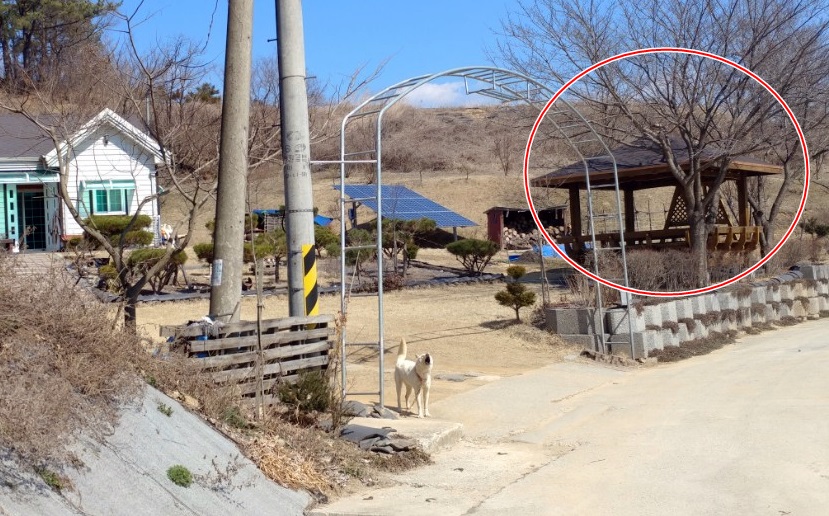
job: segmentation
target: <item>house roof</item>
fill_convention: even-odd
[[[84,139],[93,134],[105,125],[111,126],[122,135],[131,138],[141,148],[153,156],[157,164],[163,163],[161,151],[157,142],[144,132],[108,108],[106,108],[85,124],[74,134],[69,143],[69,147],[61,145],[61,151],[76,148]],[[48,166],[54,167],[58,166],[57,149],[53,149],[43,157]]]
[[[52,141],[45,135],[39,127],[23,115],[7,113],[0,115],[0,158],[38,158],[46,154],[54,148]]]
[[[614,148],[611,152],[616,161],[618,177],[620,186],[630,189],[640,189],[674,185],[678,183],[671,173],[661,149],[655,143],[645,140],[639,140]],[[555,188],[570,187],[586,188],[585,165],[581,160],[544,175],[531,180],[531,186]],[[782,167],[749,157],[739,156],[730,161],[727,179],[764,175],[782,174]],[[587,158],[591,188],[598,188],[609,185],[613,178],[613,161],[608,157]],[[678,139],[673,139],[670,144],[680,167],[686,170],[690,163],[689,153],[685,143]],[[714,146],[707,146],[701,153],[702,164],[710,164],[725,153]],[[714,177],[716,170],[711,166],[703,171],[703,177]]]
[[[530,210],[527,206],[519,207],[512,207],[496,206],[488,209],[483,213],[498,212],[529,212]],[[550,211],[565,209],[567,208],[567,205],[559,205],[555,206],[551,206],[535,210],[540,213]]]
[[[43,160],[47,166],[53,167],[57,166],[57,152],[53,142],[40,127],[21,114],[8,113],[0,115],[0,159],[9,165],[17,161],[30,165],[35,160]],[[120,133],[130,138],[155,158],[158,163],[162,162],[159,146],[152,138],[132,124],[109,109],[105,109],[83,126],[71,137],[71,145],[75,146],[99,129],[103,125],[111,126]],[[38,119],[48,125],[59,123],[57,116],[42,115]]]

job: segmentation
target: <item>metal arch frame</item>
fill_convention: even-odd
[[[360,200],[346,199],[344,186],[347,178],[346,167],[351,164],[375,164],[375,174],[377,213],[376,241],[373,247],[377,255],[378,343],[370,343],[377,346],[379,359],[379,392],[351,394],[379,394],[379,403],[384,407],[384,328],[382,234],[382,122],[386,111],[407,95],[426,83],[443,78],[463,78],[467,95],[478,94],[497,99],[503,103],[520,102],[543,107],[555,92],[540,82],[519,72],[488,66],[473,66],[452,69],[437,73],[414,77],[385,88],[360,104],[344,116],[341,126],[340,151],[340,235],[341,243],[340,266],[340,296],[342,318],[346,321],[349,292],[346,281],[346,251],[354,249],[346,246],[346,203]],[[612,160],[617,207],[625,287],[629,284],[625,250],[624,227],[622,217],[616,161],[610,149],[587,120],[567,101],[560,99],[556,101],[564,107],[546,115],[576,153],[584,165],[587,189],[589,220],[595,271],[598,276],[598,252],[594,226],[588,162],[595,157],[588,157],[580,147],[588,143],[599,143],[607,154],[600,158]],[[350,122],[376,115],[375,149],[347,152],[346,131]],[[346,361],[347,331],[344,323],[341,329],[341,367],[343,396],[347,395],[346,388]],[[597,306],[599,321],[603,321],[601,285],[597,282]],[[606,351],[606,338],[603,322],[600,326],[602,351]],[[631,356],[634,357],[632,322],[628,306],[628,317],[631,339]],[[576,140],[576,132],[569,129],[580,128],[579,138],[589,133],[589,138]]]

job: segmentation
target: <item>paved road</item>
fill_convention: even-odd
[[[437,455],[434,465],[396,477],[397,485],[353,496],[317,510],[317,514],[504,514],[507,510],[523,516],[536,514],[623,515],[674,514],[829,515],[829,321],[821,319],[747,338],[712,354],[679,363],[632,371],[621,371],[580,363],[559,364],[502,380],[436,403],[432,411],[437,417],[464,422],[466,438],[454,448]]]

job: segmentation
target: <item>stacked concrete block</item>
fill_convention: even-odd
[[[693,336],[689,331],[687,325],[684,323],[678,323],[678,328],[677,339],[680,344],[692,340]]]
[[[661,330],[663,321],[662,316],[662,310],[660,305],[644,305],[643,315],[645,320],[646,328],[651,329],[657,327]]]
[[[737,310],[739,307],[739,302],[737,296],[731,291],[720,290],[714,293],[719,304],[719,310]]]
[[[673,304],[675,309],[677,320],[686,319],[692,319],[694,316],[692,298],[686,297],[674,299]]]
[[[619,309],[606,310],[604,320],[600,322],[596,309],[548,309],[547,314],[547,327],[568,340],[581,339],[586,347],[615,354],[630,355],[631,328],[628,324],[628,313],[632,324],[634,352],[637,358],[646,356],[650,351],[708,337],[710,333],[741,329],[777,321],[784,317],[816,318],[823,314],[829,314],[829,266],[812,265],[802,268],[808,280],[802,281],[804,273],[800,271],[791,271],[765,282],[752,284],[750,290],[740,290],[740,296],[733,291],[722,291],[689,297],[672,299],[658,304]],[[602,324],[608,340],[607,347],[602,347],[597,334]]]
[[[694,319],[693,322],[693,328],[689,328],[689,332],[691,336],[691,340],[697,340],[707,338],[709,334],[708,328],[702,321]]]
[[[716,293],[709,293],[702,296],[704,299],[706,306],[707,316],[703,319],[708,331],[711,332],[722,332],[721,313],[719,301]]]
[[[738,310],[732,309],[729,309],[721,311],[721,317],[719,323],[719,329],[714,331],[726,332],[739,329],[741,325],[738,321]]]
[[[616,308],[605,311],[605,331],[610,334],[625,334],[629,333],[630,329],[627,318],[628,310],[624,308]],[[632,315],[633,332],[638,332],[645,331],[646,327],[644,312],[640,314],[637,309],[632,307],[629,311]]]
[[[664,328],[661,333],[662,341],[661,343],[663,347],[674,346],[679,346],[680,340],[679,333],[674,333],[672,329],[668,328]]]
[[[751,327],[752,323],[752,315],[751,311],[752,303],[750,294],[744,294],[739,296],[735,295],[738,307],[738,329],[746,329]]]
[[[765,314],[766,322],[773,323],[779,321],[782,316],[780,308],[782,305],[779,303],[771,303],[767,305]]]
[[[829,265],[825,264],[806,264],[800,266],[800,271],[803,275],[804,279],[818,280],[829,279]]]
[[[808,314],[808,297],[806,297],[806,289],[803,282],[796,282],[791,284],[795,302],[793,306],[793,316],[799,319],[805,319]]]
[[[757,286],[753,286],[750,297],[749,297],[751,304],[761,304],[765,305],[767,302],[767,294],[768,288],[764,285],[759,285]]]
[[[697,295],[689,298],[692,306],[693,316],[703,315],[707,313],[707,306],[703,295]]]
[[[546,325],[548,330],[561,335],[579,335],[600,333],[600,329],[599,325],[602,324],[597,310],[593,308],[552,308],[546,310]]]
[[[809,304],[807,310],[807,318],[812,319],[816,319],[820,318],[820,297],[808,297]]]
[[[767,291],[766,295],[767,303],[766,320],[770,323],[778,321],[782,317],[780,307],[782,303],[782,291],[779,283],[772,283],[767,286]]]
[[[719,331],[725,332],[732,330],[736,330],[741,326],[738,321],[739,303],[737,297],[732,291],[720,290],[710,295],[716,296],[716,301],[719,306],[719,311],[721,314]]]
[[[661,318],[663,326],[664,326],[666,322],[673,322],[677,321],[678,317],[677,307],[679,299],[673,300],[665,302],[658,305],[660,309],[661,313]]]
[[[647,356],[649,352],[655,349],[663,349],[662,330],[647,330],[634,334],[633,339],[635,358],[642,358]],[[612,354],[630,357],[630,334],[625,333],[623,334],[615,334],[610,337],[610,346]]]
[[[758,308],[753,307],[750,312],[750,325],[761,325],[767,323],[767,311],[772,308],[767,305],[755,304],[757,305],[753,305]]]

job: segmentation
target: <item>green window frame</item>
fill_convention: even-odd
[[[96,181],[82,182],[79,188],[77,208],[82,218],[95,214],[100,215],[129,215],[135,193],[135,182],[128,180],[112,180],[108,181]]]

